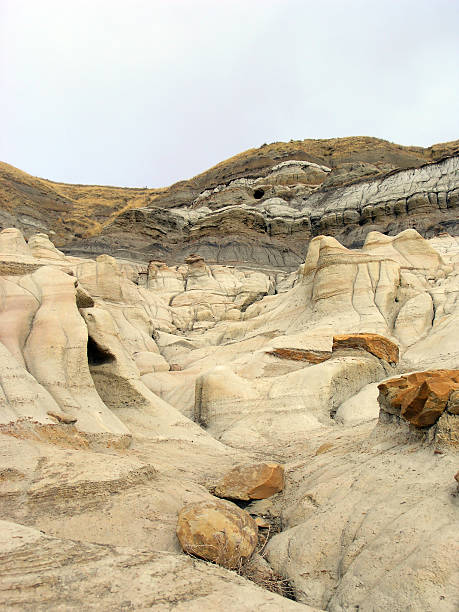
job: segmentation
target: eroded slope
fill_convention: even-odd
[[[458,378],[458,241],[449,235],[426,240],[412,228],[393,237],[369,232],[362,249],[348,249],[331,236],[316,236],[310,243],[305,261],[294,274],[268,273],[211,265],[195,255],[179,266],[155,261],[147,268],[102,254],[94,260],[65,256],[42,233],[26,241],[15,228],[0,232],[0,385],[0,517],[2,521],[0,558],[2,599],[10,609],[146,609],[213,610],[222,605],[237,610],[261,609],[398,610],[453,612],[458,602],[456,461],[459,447],[459,414],[448,398]],[[286,468],[286,491],[247,506],[247,510],[278,529],[262,551],[276,573],[288,582],[297,603],[268,592],[229,571],[184,557],[175,533],[178,512],[186,504],[212,501],[213,486],[231,467],[261,459],[282,461]],[[453,372],[442,377],[448,391],[442,410],[428,427],[417,427],[389,405],[380,411],[376,386],[407,371],[440,368]]]
[[[439,144],[425,149],[418,147],[403,147],[377,138],[354,137],[337,139],[279,142],[248,150],[220,163],[192,179],[179,182],[169,187],[152,189],[62,184],[34,177],[5,163],[0,163],[0,228],[17,227],[28,237],[40,230],[53,235],[57,246],[72,248],[74,254],[96,255],[104,252],[120,256],[131,250],[142,262],[162,255],[175,263],[194,250],[215,262],[248,261],[257,265],[269,264],[282,267],[295,267],[304,257],[310,229],[305,221],[288,231],[290,212],[265,216],[261,219],[254,219],[253,214],[229,212],[235,223],[228,220],[227,213],[222,219],[210,217],[192,229],[191,234],[181,233],[184,223],[177,214],[161,216],[161,211],[209,207],[213,210],[243,204],[254,205],[253,194],[259,183],[265,193],[263,200],[278,196],[297,211],[301,209],[301,201],[322,185],[325,192],[356,181],[376,178],[396,169],[415,168],[458,153],[458,141]],[[301,167],[289,172],[272,170],[290,160],[331,169],[325,179],[310,170],[305,173]],[[122,215],[128,210],[146,208],[151,221],[142,213],[139,218]],[[121,215],[123,220],[112,231],[105,232]],[[175,246],[185,241],[188,247],[184,250]],[[331,233],[326,225],[320,231]],[[83,243],[80,238],[92,238]],[[94,239],[102,233],[104,238]],[[139,223],[149,226],[144,229]]]

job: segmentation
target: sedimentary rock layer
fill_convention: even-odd
[[[246,151],[220,163],[190,180],[181,181],[167,188],[129,188],[62,184],[31,176],[7,164],[0,163],[0,228],[17,227],[27,238],[39,231],[52,235],[56,244],[76,255],[93,256],[103,253],[145,261],[157,258],[176,264],[195,250],[214,263],[245,263],[251,265],[293,269],[303,260],[310,237],[323,233],[336,236],[348,246],[361,244],[366,233],[373,228],[392,234],[412,225],[427,237],[445,229],[453,234],[457,229],[448,208],[454,205],[454,197],[443,185],[434,185],[429,174],[428,185],[416,185],[416,174],[413,184],[411,174],[402,174],[396,185],[383,179],[388,173],[438,162],[446,157],[458,156],[459,142],[442,143],[428,148],[405,147],[375,138],[354,137],[338,139],[279,142]],[[366,186],[361,190],[355,184],[362,181]]]
[[[407,228],[414,228],[427,238],[442,232],[458,233],[457,208],[459,201],[459,157],[451,157],[442,161],[417,168],[399,171],[380,177],[362,180],[344,187],[326,186],[326,177],[330,169],[300,162],[291,162],[282,168],[275,167],[267,176],[256,179],[241,179],[206,192],[186,205],[165,209],[154,205],[124,212],[97,237],[67,248],[73,254],[97,254],[103,251],[144,261],[155,259],[171,262],[181,261],[192,252],[203,256],[210,262],[292,270],[303,262],[310,239],[321,234],[337,237],[346,247],[362,246],[366,234],[375,230],[392,236]],[[324,176],[311,178],[305,171],[312,168]],[[285,184],[279,184],[281,170],[288,173]]]

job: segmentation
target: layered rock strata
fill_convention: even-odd
[[[334,236],[348,247],[362,246],[365,236],[375,230],[392,236],[407,228],[416,228],[423,236],[430,237],[441,232],[457,233],[457,207],[459,200],[459,160],[457,156],[418,168],[394,172],[382,177],[365,179],[346,186],[326,186],[326,177],[331,168],[293,160],[282,167],[274,167],[267,176],[256,179],[240,179],[204,192],[197,198],[167,209],[155,205],[123,212],[99,237],[78,243],[75,247],[67,247],[67,251],[75,254],[109,252],[119,257],[136,257],[140,262],[151,258],[175,262],[195,251],[210,262],[292,270],[304,260],[308,244],[313,237],[322,234]],[[305,167],[316,174],[308,176]]]
[[[1,520],[0,539],[0,559],[2,602],[5,609],[38,610],[97,610],[107,611],[125,608],[133,610],[153,609],[159,612],[165,612],[173,607],[177,612],[199,612],[203,610],[215,610],[224,607],[242,612],[250,612],[259,607],[269,612],[314,612],[313,608],[306,607],[255,586],[243,578],[222,568],[193,560],[188,556],[128,547],[114,546],[55,538],[29,527]]]
[[[228,185],[237,179],[261,179],[272,173],[271,184],[302,183],[316,185],[318,181],[306,175],[316,172],[288,167],[293,159],[306,165],[331,168],[325,180],[326,185],[341,185],[366,176],[376,176],[398,168],[414,168],[458,153],[459,142],[440,143],[424,149],[420,147],[405,147],[379,139],[366,137],[339,138],[338,139],[279,142],[246,151],[220,163],[190,180],[181,181],[167,188],[128,188],[92,185],[76,185],[59,183],[32,176],[5,163],[0,162],[0,228],[15,227],[21,230],[27,238],[38,232],[52,234],[57,245],[61,247],[84,237],[96,236],[120,214],[129,209],[153,206],[163,209],[186,206],[207,192]],[[109,245],[103,252],[112,254]],[[280,166],[279,172],[272,172],[275,166]]]

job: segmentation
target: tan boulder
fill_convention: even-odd
[[[402,417],[416,427],[424,427],[433,425],[446,409],[451,396],[459,387],[459,370],[434,370],[432,371],[418,372],[385,381],[378,386],[380,393],[378,400],[383,411]]]
[[[335,351],[342,348],[362,349],[389,363],[398,363],[399,359],[399,350],[397,345],[383,336],[378,334],[368,333],[356,333],[354,334],[349,334],[335,335],[333,338],[333,345],[332,350]]]
[[[207,502],[199,502],[185,506],[179,513],[177,527],[177,535],[183,550],[189,554],[211,561],[229,569],[234,569],[250,557],[254,551],[258,540],[258,529],[253,519],[246,511],[227,501],[211,500]]]
[[[243,500],[262,499],[268,498],[284,489],[284,468],[277,463],[271,462],[237,466],[231,470],[218,482],[213,491],[218,497]]]

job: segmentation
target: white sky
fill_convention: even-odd
[[[38,176],[69,182],[159,187],[191,176],[240,151],[271,141],[358,135],[378,136],[401,144],[423,146],[459,138],[459,0],[0,0],[0,159]]]

